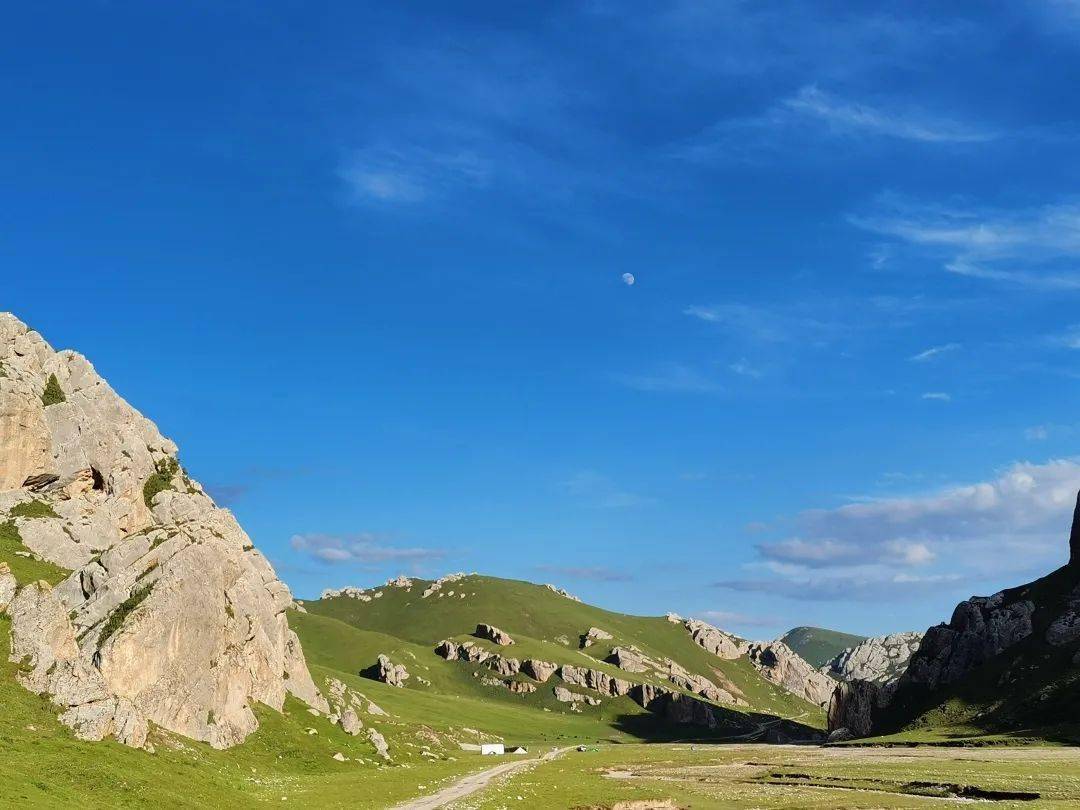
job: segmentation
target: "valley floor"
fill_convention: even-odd
[[[515,807],[624,809],[655,808],[919,808],[982,800],[995,807],[1080,807],[1080,749],[1055,747],[963,748],[892,748],[738,745],[620,745],[570,752],[555,761],[539,764],[481,793],[446,806],[455,810],[492,810]]]

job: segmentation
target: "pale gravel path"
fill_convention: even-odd
[[[494,779],[511,774],[538,763],[553,760],[568,749],[562,748],[553,750],[540,757],[503,763],[492,768],[469,775],[432,795],[418,798],[397,806],[394,810],[434,810],[471,795],[487,787]]]

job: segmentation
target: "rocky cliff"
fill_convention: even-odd
[[[1075,668],[1080,661],[1080,501],[1078,497],[1070,539],[1070,562],[1042,579],[985,597],[973,597],[957,605],[948,623],[928,629],[900,677],[891,681],[857,680],[835,691],[829,711],[829,731],[844,729],[857,736],[898,730],[916,721],[926,726],[948,716],[951,722],[962,722],[957,709],[941,710],[948,701],[965,708],[962,720],[970,726],[997,729],[1049,726],[1074,716]]]
[[[855,646],[845,650],[829,662],[822,670],[837,681],[861,680],[884,684],[899,678],[906,671],[910,659],[918,649],[924,634],[917,632],[905,632],[869,638]]]
[[[298,640],[288,627],[285,612],[292,604],[291,594],[230,513],[218,507],[178,463],[177,447],[111,389],[83,356],[71,351],[55,352],[42,337],[9,314],[0,314],[0,523],[26,547],[16,554],[41,558],[71,571],[54,587],[45,582],[16,582],[11,571],[0,571],[0,593],[19,588],[9,600],[13,659],[25,661],[21,680],[27,688],[50,697],[79,738],[96,739],[112,736],[129,745],[144,745],[150,723],[220,748],[240,742],[258,726],[251,706],[257,702],[281,710],[287,691],[313,706],[327,708],[309,674]]]

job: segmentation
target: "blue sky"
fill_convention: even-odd
[[[1073,78],[1080,69],[1080,2],[791,3],[684,0],[667,3],[237,3],[13,5],[0,32],[0,91],[7,114],[0,132],[0,176],[7,203],[0,232],[1,302],[60,347],[75,347],[181,446],[184,464],[231,508],[301,597],[329,587],[464,570],[556,583],[613,610],[701,615],[746,635],[767,636],[802,622],[872,633],[924,627],[947,617],[958,599],[1028,580],[1065,560],[1069,513],[1080,481],[1080,314],[1080,117]]]

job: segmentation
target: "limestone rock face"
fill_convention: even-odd
[[[507,633],[491,625],[482,623],[477,625],[475,632],[475,636],[489,640],[501,646],[507,646],[515,644],[513,638]]]
[[[973,597],[957,606],[949,623],[930,628],[926,633],[918,650],[912,657],[902,680],[935,689],[940,685],[955,682],[976,667],[1030,635],[1032,631],[1032,615],[1036,608],[1032,601],[1024,599],[1008,600],[1005,591],[990,597]]]
[[[5,612],[16,592],[17,586],[16,579],[10,570],[10,566],[5,562],[0,562],[0,612]]]
[[[376,678],[380,681],[394,687],[402,688],[405,686],[405,682],[410,676],[405,666],[400,664],[394,664],[385,654],[380,654],[377,659],[376,672]]]
[[[824,673],[839,681],[863,680],[883,684],[899,678],[907,668],[910,658],[918,650],[924,634],[917,632],[906,632],[870,638],[853,647],[846,649],[821,669]]]
[[[25,585],[6,608],[12,618],[13,655],[26,656],[34,665],[24,684],[49,697],[62,709],[61,719],[87,740],[111,736],[129,744],[142,745],[148,722],[221,748],[240,742],[258,726],[251,704],[259,701],[280,711],[287,691],[319,709],[327,706],[309,675],[298,639],[288,628],[285,611],[293,602],[290,593],[229,512],[218,507],[178,464],[176,446],[110,388],[85,358],[71,351],[58,352],[10,314],[0,316],[0,520],[24,503],[13,522],[29,551],[73,572],[53,590],[41,583]],[[64,396],[46,403],[41,396],[53,376]]]
[[[690,619],[683,623],[694,641],[700,646],[709,652],[721,658],[731,660],[739,658],[745,651],[745,646],[736,637],[700,620]]]
[[[752,664],[765,678],[798,696],[823,707],[829,703],[835,684],[831,678],[819,671],[799,656],[780,640],[769,642],[756,642],[748,645],[747,655]]]

